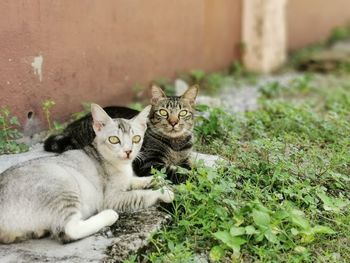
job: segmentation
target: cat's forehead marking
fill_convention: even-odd
[[[182,109],[183,106],[181,101],[181,97],[175,96],[169,96],[165,102],[164,107],[170,109]]]
[[[130,122],[129,124],[126,120],[120,119],[115,119],[115,123],[117,128],[118,129],[122,131],[122,133],[130,133],[131,129]]]

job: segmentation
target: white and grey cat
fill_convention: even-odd
[[[53,237],[65,242],[80,239],[95,233],[104,227],[112,225],[118,218],[118,212],[134,210],[149,207],[160,201],[170,203],[175,195],[168,189],[160,189],[156,190],[144,189],[151,185],[152,177],[135,177],[132,168],[132,161],[137,155],[141,147],[148,117],[150,105],[132,119],[111,119],[100,106],[93,104],[91,108],[93,119],[93,127],[96,137],[93,143],[81,150],[72,150],[56,156],[40,158],[25,162],[11,168],[0,174],[0,243],[9,243],[31,238],[38,238],[50,233]]]

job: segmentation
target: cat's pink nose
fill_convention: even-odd
[[[169,120],[169,124],[173,126],[173,127],[179,122],[176,120]]]
[[[127,156],[127,158],[129,158],[131,153],[132,153],[132,150],[127,150],[129,151],[125,151],[125,152]]]
[[[179,120],[176,116],[172,115],[170,115],[168,119],[168,122],[171,126],[175,127],[176,124],[178,124]]]

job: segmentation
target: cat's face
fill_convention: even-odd
[[[152,100],[151,98],[152,107],[149,118],[150,122],[149,128],[161,135],[170,138],[177,138],[189,135],[192,133],[193,126],[194,108],[195,101],[198,91],[198,86],[193,86],[189,88],[182,96],[166,96],[160,87],[154,85],[152,88]]]
[[[147,107],[131,120],[123,119],[111,119],[101,107],[93,103],[91,109],[93,120],[93,128],[96,135],[95,142],[97,143],[97,147],[100,153],[108,160],[115,160],[131,162],[138,154],[141,148],[145,132],[147,127],[146,122],[147,124],[148,115],[150,110],[150,106]]]

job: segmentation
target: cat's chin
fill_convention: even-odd
[[[164,131],[163,133],[166,137],[174,139],[176,138],[183,137],[185,135],[185,131],[184,130],[178,131],[172,130],[170,131]]]
[[[119,161],[124,162],[132,162],[134,159],[134,157],[128,157],[130,158],[124,157],[119,157],[119,159],[118,157]]]

